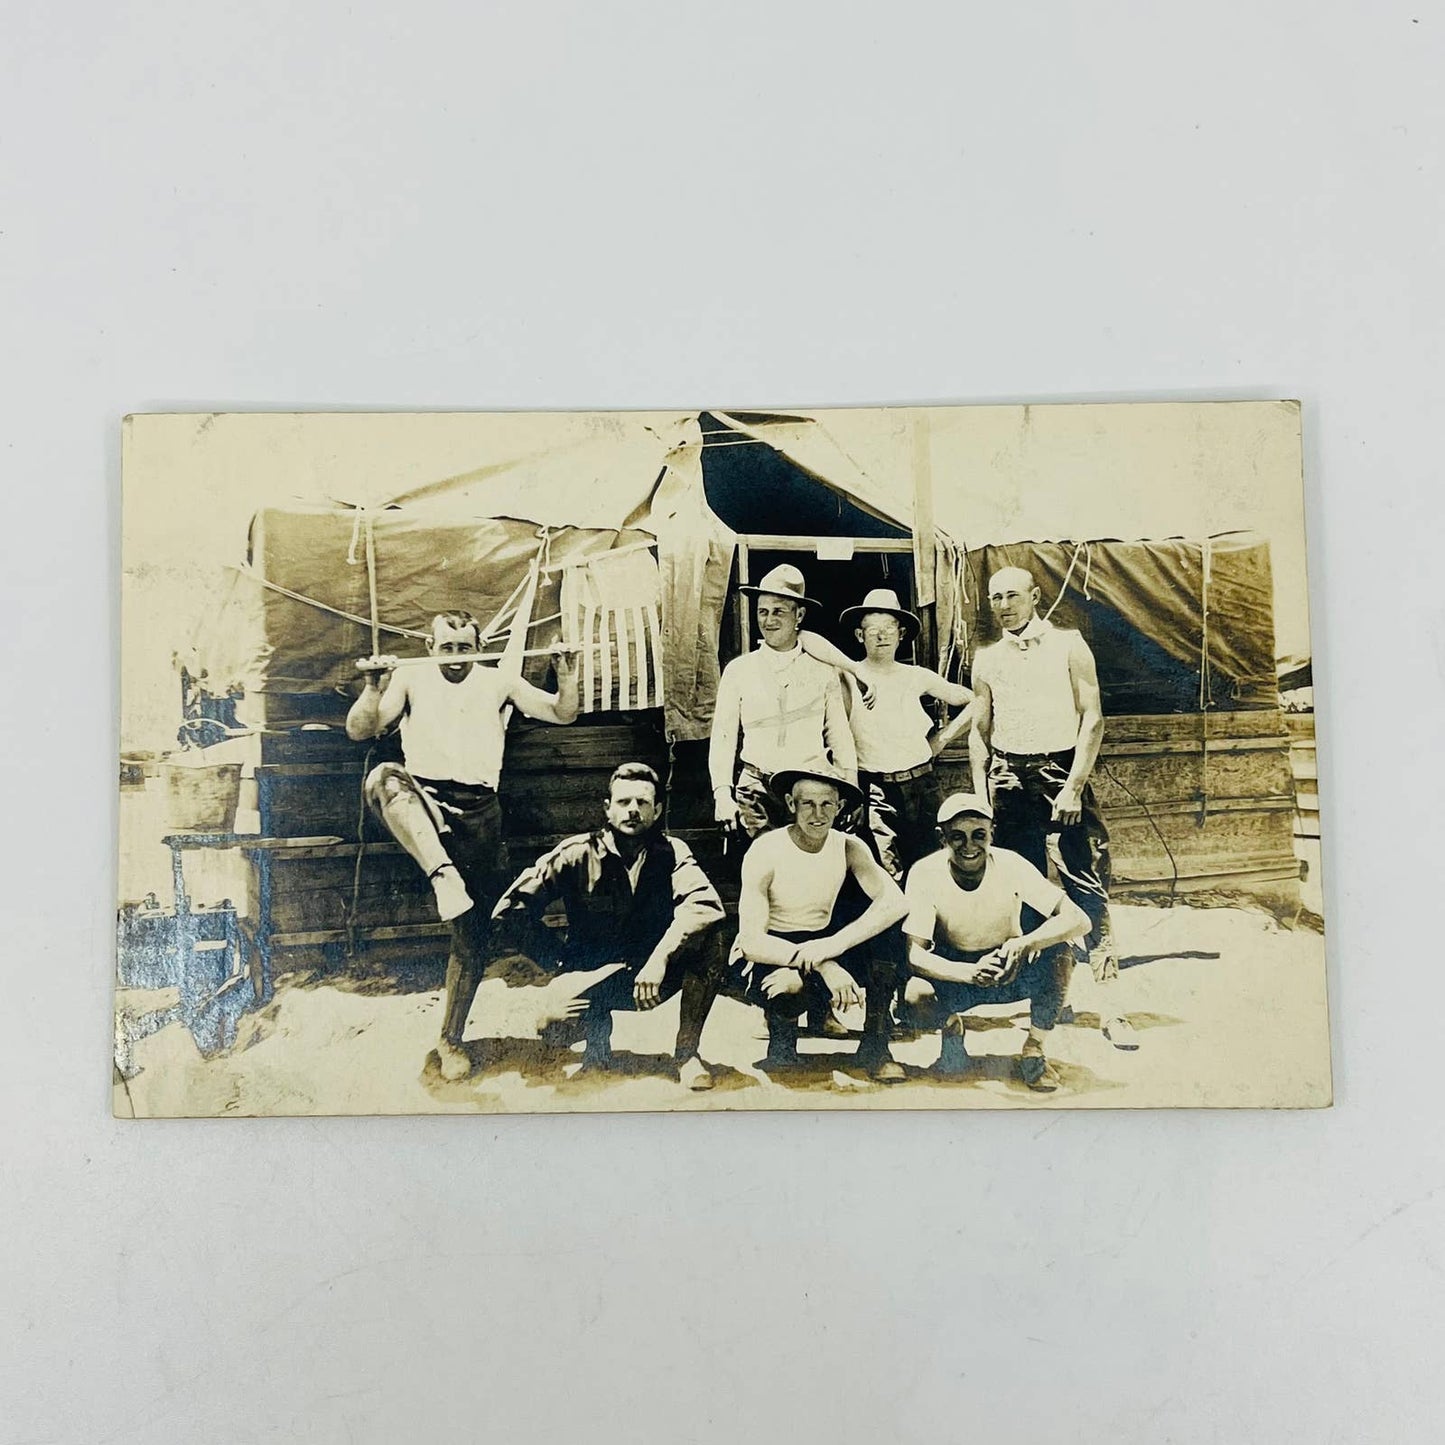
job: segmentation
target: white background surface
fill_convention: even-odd
[[[1439,760],[1445,652],[1438,537],[1444,20],[1427,4],[800,6],[4,4],[0,78],[0,432],[9,521],[3,536],[6,829],[0,1307],[0,1442],[503,1440],[1160,1441],[1418,1441],[1438,1435],[1445,1154],[1440,1126]],[[108,1117],[119,418],[126,410],[220,406],[603,407],[1285,395],[1304,401],[1339,1103],[1316,1114],[432,1119],[121,1124]]]

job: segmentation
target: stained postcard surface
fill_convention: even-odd
[[[1331,1092],[1298,406],[1255,402],[684,413],[142,415],[125,421],[115,1112],[127,1116],[756,1108],[1324,1106]]]

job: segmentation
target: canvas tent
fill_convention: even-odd
[[[707,510],[700,480],[700,441],[695,418],[594,417],[557,419],[554,444],[496,459],[475,470],[371,504],[266,508],[251,523],[247,568],[237,577],[223,612],[207,630],[197,652],[212,679],[240,686],[254,698],[327,693],[356,682],[355,659],[372,651],[373,620],[385,651],[418,653],[433,614],[464,607],[487,625],[489,646],[499,650],[515,633],[515,608],[533,567],[537,584],[525,620],[525,649],[542,653],[572,625],[590,622],[605,641],[610,699],[619,706],[665,704],[670,729],[685,737],[707,730],[717,673],[714,638],[732,551],[725,530]],[[605,701],[601,667],[595,669],[592,702]],[[620,572],[627,595],[619,618],[615,594]],[[545,673],[545,658],[527,663],[530,676]],[[596,565],[625,556],[635,560],[621,568]]]
[[[966,679],[975,648],[992,636],[985,595],[988,575],[1006,562],[1032,569],[1056,621],[1080,628],[1095,648],[1108,714],[1152,714],[1278,706],[1270,548],[1250,533],[1155,541],[1016,542],[967,548],[942,526],[915,525],[916,497],[929,494],[949,517],[968,505],[953,477],[932,475],[929,429],[903,413],[877,413],[866,451],[849,415],[703,413],[541,418],[535,434],[480,467],[379,501],[263,508],[251,522],[247,567],[204,628],[194,655],[213,689],[235,686],[256,697],[331,693],[355,685],[355,659],[371,651],[373,621],[386,651],[417,652],[433,613],[464,606],[489,626],[489,647],[520,646],[541,655],[559,637],[583,645],[585,706],[592,713],[662,708],[668,739],[686,742],[707,737],[721,662],[747,644],[746,611],[734,588],[780,560],[797,560],[822,584],[829,615],[808,622],[825,630],[868,585],[891,584],[926,614],[925,661]],[[532,567],[539,573],[522,630],[513,615]],[[527,664],[531,677],[544,678],[548,663],[537,654]],[[882,558],[876,573],[853,565],[856,555]]]
[[[672,418],[617,416],[558,420],[563,442],[492,460],[482,467],[372,504],[271,507],[257,513],[251,524],[247,566],[236,577],[224,606],[208,621],[195,651],[213,686],[238,686],[255,698],[334,692],[356,682],[355,659],[371,651],[373,623],[386,651],[420,652],[429,620],[438,611],[464,606],[487,625],[489,646],[517,640],[513,609],[532,566],[539,572],[525,627],[525,649],[540,654],[561,637],[582,645],[587,710],[605,712],[661,706],[669,739],[689,742],[708,736],[719,671],[719,642],[739,534],[714,512],[704,480],[704,430],[697,414]],[[875,518],[895,537],[907,536],[898,506],[840,459],[812,491]],[[945,534],[937,535],[929,568],[944,638],[962,623],[958,585],[963,550]],[[769,498],[750,494],[747,505],[760,517],[769,514]],[[548,663],[538,655],[529,664],[531,676],[544,676]]]
[[[1145,542],[1023,543],[979,548],[968,555],[970,593],[979,600],[972,646],[998,635],[985,602],[987,579],[1003,566],[1020,566],[1033,573],[1054,623],[1080,630],[1095,651],[1105,715],[1148,715],[1278,707],[1279,695],[1275,663],[1270,546],[1252,533],[1234,533],[1196,540],[1174,539]]]
[[[247,560],[194,649],[210,689],[244,689],[247,721],[266,725],[253,739],[261,834],[321,842],[259,858],[267,948],[414,947],[445,936],[412,863],[358,804],[361,778],[395,740],[353,745],[340,727],[357,685],[356,660],[374,649],[417,654],[434,613],[464,606],[486,624],[488,648],[525,647],[533,679],[546,684],[548,646],[562,636],[584,646],[585,715],[571,728],[513,725],[502,784],[514,864],[595,821],[607,774],[619,761],[647,760],[669,777],[668,826],[689,841],[714,877],[725,877],[704,762],[720,665],[750,641],[746,602],[737,589],[780,560],[798,560],[824,606],[823,631],[871,585],[892,585],[928,622],[922,659],[965,678],[974,648],[987,636],[983,584],[994,561],[1029,558],[1059,619],[1085,627],[1096,647],[1110,712],[1186,714],[1112,722],[1100,771],[1115,837],[1116,876],[1150,888],[1283,881],[1291,867],[1287,745],[1277,741],[1260,661],[1271,656],[1268,550],[1256,539],[965,548],[956,517],[968,494],[928,456],[927,427],[896,413],[872,414],[887,443],[866,454],[824,417],[697,413],[520,418],[515,436],[482,466],[395,494],[265,507],[251,520]],[[956,751],[939,759],[948,787],[966,782],[966,762]],[[928,524],[930,479],[942,521]]]
[[[1191,539],[992,542],[960,553],[947,532],[934,528],[936,633],[930,662],[966,680],[975,649],[998,635],[987,606],[987,580],[1000,566],[1019,565],[1033,573],[1052,621],[1081,630],[1096,652],[1106,714],[1156,714],[1277,707],[1273,584],[1270,544],[1255,534],[1240,531]],[[902,413],[884,413],[880,424],[856,436],[849,412],[814,415],[722,415],[733,434],[759,442],[821,481],[843,473],[856,506],[869,515],[890,520],[907,536],[923,495],[936,513],[956,516],[974,497],[950,475],[937,475],[929,429]]]

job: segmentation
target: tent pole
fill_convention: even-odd
[[[381,653],[374,537],[372,522],[369,514],[364,514],[365,546],[369,601],[371,643],[373,656],[377,656]]]
[[[737,595],[738,655],[745,655],[750,649],[750,598],[739,589]],[[747,542],[739,538],[736,548],[739,588],[751,583],[749,572],[749,548]]]
[[[937,549],[931,462],[931,442],[929,418],[921,409],[912,412],[914,599],[922,624],[918,645],[918,662],[929,667],[937,666],[936,610],[935,573]]]

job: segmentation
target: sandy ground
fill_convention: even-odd
[[[768,1078],[755,1066],[765,1049],[762,1013],[730,999],[718,999],[704,1035],[703,1053],[719,1077],[715,1090],[696,1095],[678,1085],[670,1063],[678,1000],[647,1014],[616,1014],[613,1072],[578,1077],[579,1053],[538,1039],[536,1024],[576,987],[567,981],[519,987],[489,978],[479,991],[466,1035],[479,1069],[464,1083],[445,1083],[428,1057],[440,1024],[441,992],[383,992],[344,980],[281,979],[269,1006],[242,1019],[234,1049],[204,1060],[184,1026],[172,1022],[132,1046],[133,1077],[116,1087],[116,1113],[143,1116],[730,1109],[1250,1106],[1318,1107],[1331,1101],[1323,939],[1311,929],[1284,929],[1266,914],[1238,908],[1116,906],[1114,917],[1124,963],[1119,980],[1100,989],[1085,969],[1076,970],[1071,999],[1078,1021],[1054,1029],[1047,1048],[1064,1082],[1054,1095],[1036,1095],[1021,1085],[1014,1062],[1028,1025],[1026,1004],[969,1014],[970,1072],[956,1082],[929,1077],[940,1047],[937,1033],[895,1042],[894,1053],[910,1075],[901,1085],[876,1085],[852,1071],[852,1043],[804,1039],[804,1063],[792,1076]],[[1117,1051],[1097,1030],[1098,1009],[1107,994],[1137,1027],[1138,1050]]]

